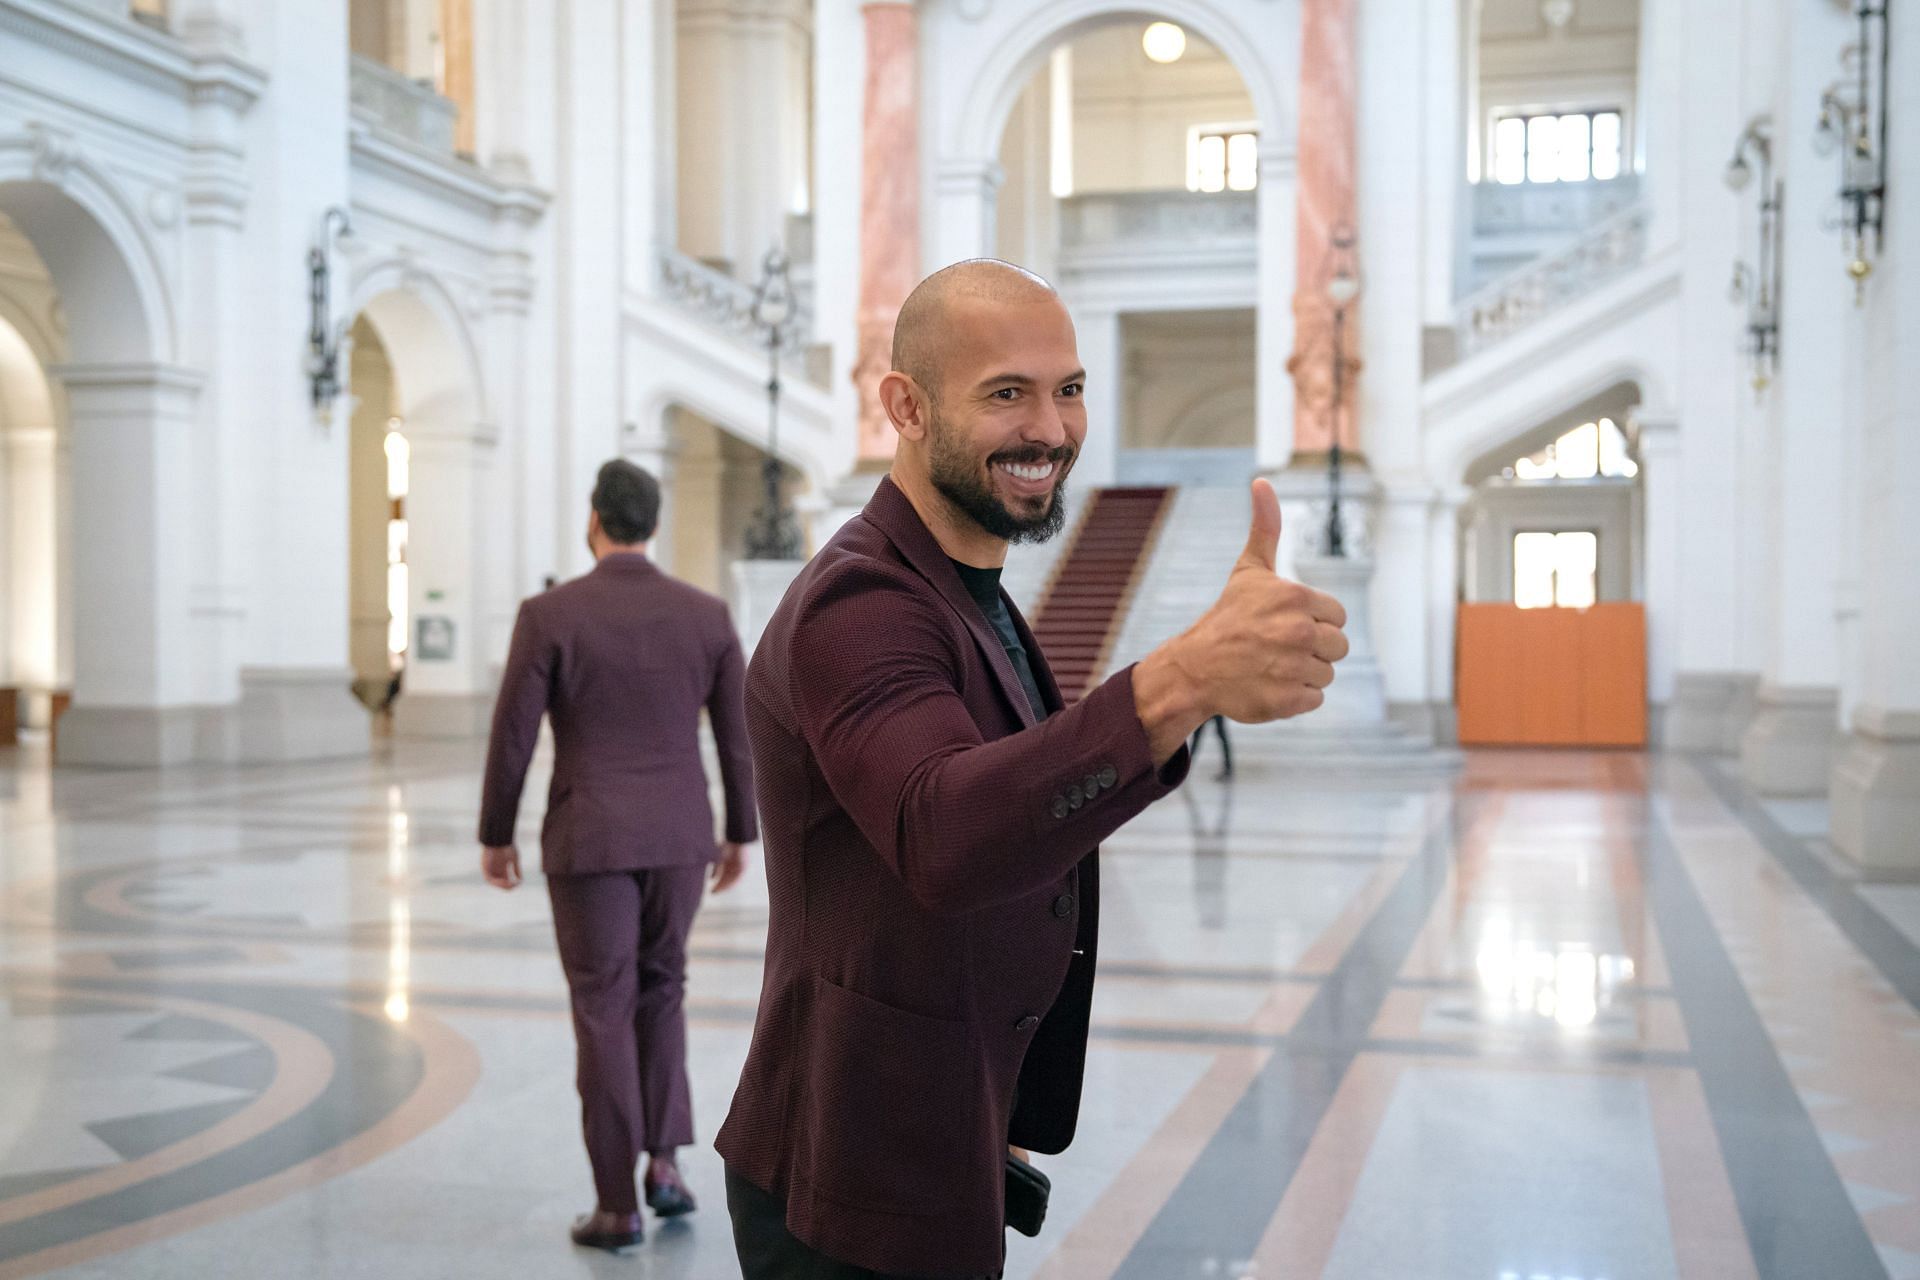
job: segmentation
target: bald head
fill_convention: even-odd
[[[957,331],[965,322],[966,314],[1040,302],[1059,302],[1057,293],[1047,281],[1025,269],[997,259],[980,258],[961,261],[933,273],[916,286],[902,305],[895,322],[892,351],[892,368],[909,376],[932,396],[940,395],[943,354],[951,353]]]

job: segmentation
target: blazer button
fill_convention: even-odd
[[[1082,786],[1084,792],[1089,799],[1096,797],[1104,787],[1097,775],[1089,774],[1083,781]]]
[[[1118,778],[1117,770],[1109,764],[1101,769],[1098,776],[1098,781],[1103,788],[1111,788],[1116,785]]]
[[[1074,785],[1067,791],[1067,796],[1071,809],[1077,810],[1083,806],[1086,797],[1079,785]]]
[[[1040,1020],[1037,1016],[1029,1014],[1020,1018],[1015,1027],[1016,1031],[1026,1033],[1033,1031],[1039,1024]]]
[[[1064,919],[1072,914],[1074,906],[1074,900],[1071,894],[1063,893],[1055,898],[1052,903],[1052,912],[1056,917]]]
[[[1066,819],[1073,807],[1065,795],[1057,795],[1054,799],[1052,805],[1052,813],[1058,819]]]

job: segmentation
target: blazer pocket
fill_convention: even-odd
[[[916,1215],[951,1212],[958,1191],[972,1181],[976,1066],[968,1023],[933,1018],[899,1009],[816,977],[814,1015],[810,1029],[813,1097],[809,1110],[810,1180],[823,1197],[853,1207]]]

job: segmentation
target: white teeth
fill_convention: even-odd
[[[1020,464],[1000,464],[1008,473],[1018,478],[1031,481],[1046,480],[1053,472],[1055,464],[1049,463],[1028,465]]]

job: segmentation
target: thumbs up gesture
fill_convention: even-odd
[[[1242,723],[1261,723],[1296,716],[1318,708],[1334,675],[1333,664],[1346,656],[1345,609],[1335,598],[1276,576],[1276,553],[1282,525],[1278,498],[1271,484],[1262,478],[1252,485],[1253,514],[1248,539],[1217,602],[1190,628],[1144,659],[1134,673],[1136,705],[1158,761],[1165,762],[1195,729],[1217,714]]]

